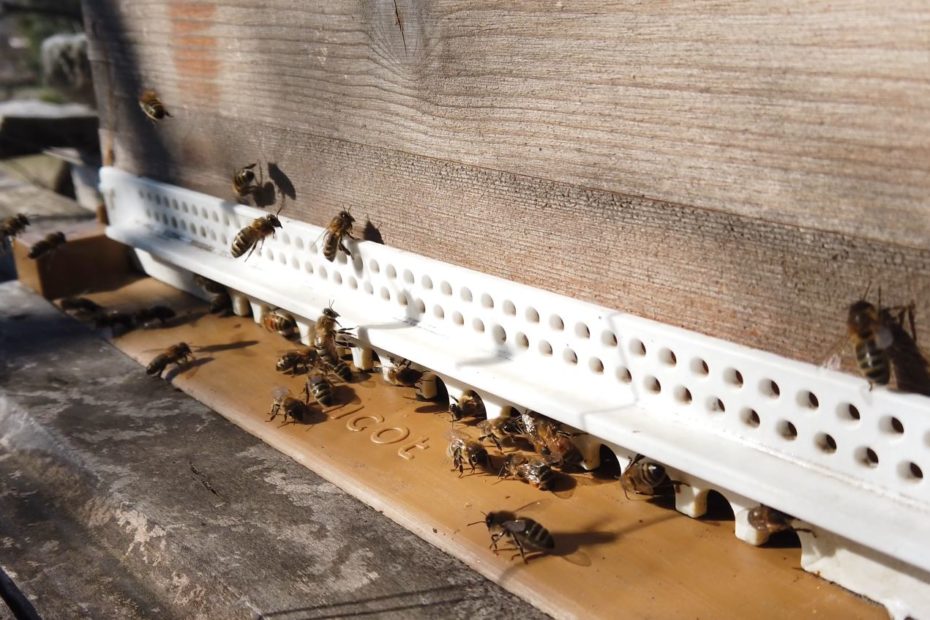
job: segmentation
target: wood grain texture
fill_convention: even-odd
[[[826,6],[698,3],[571,3],[571,11],[528,4],[476,2],[399,3],[403,40],[391,1],[372,4],[269,2],[261,10],[244,0],[210,9],[192,2],[88,2],[88,27],[104,129],[102,143],[114,147],[117,165],[127,170],[230,198],[230,174],[255,159],[276,162],[294,183],[297,196],[284,213],[322,225],[341,207],[376,222],[390,245],[800,359],[820,362],[843,332],[845,307],[871,283],[882,286],[887,304],[916,299],[920,324],[930,320],[930,221],[924,205],[930,184],[928,9],[902,1],[884,3],[880,15],[860,0]],[[156,127],[141,117],[135,99],[143,87],[156,87],[174,117]]]
[[[611,2],[596,0],[552,4],[397,0],[403,30],[398,26],[393,1],[327,3],[241,0],[216,7],[187,2],[120,2],[125,38],[135,49],[139,64],[130,67],[115,57],[119,72],[134,71],[176,107],[194,108],[246,123],[259,122],[334,138],[655,199],[924,246],[930,238],[926,199],[930,185],[930,7],[918,1],[890,0],[879,6],[860,0],[829,3]]]

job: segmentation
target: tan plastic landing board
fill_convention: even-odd
[[[351,403],[330,412],[328,420],[309,426],[267,421],[273,390],[280,385],[299,393],[305,379],[283,376],[273,369],[277,356],[294,345],[254,324],[250,318],[203,316],[181,326],[134,331],[112,340],[117,347],[145,365],[166,346],[182,340],[201,348],[196,366],[171,378],[175,385],[242,427],[536,606],[558,617],[749,618],[817,617],[822,618],[887,618],[884,609],[799,569],[800,548],[754,548],[734,538],[732,520],[693,520],[666,507],[625,499],[616,481],[581,474],[567,499],[541,492],[520,482],[483,475],[458,477],[445,453],[451,418],[430,404],[412,400],[414,389],[389,386],[376,373],[351,384]],[[557,540],[556,555],[539,557],[525,565],[505,552],[496,557],[488,548],[489,538],[484,525],[465,525],[482,519],[482,511],[512,510],[540,499],[546,500],[529,514],[550,530]],[[103,306],[132,310],[156,303],[204,310],[203,303],[156,281],[144,278],[117,291],[88,295]]]

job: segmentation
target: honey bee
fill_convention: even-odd
[[[478,395],[472,392],[463,393],[461,400],[451,396],[449,410],[452,416],[453,421],[458,421],[467,418],[485,418],[487,417],[485,408],[481,399]]]
[[[172,116],[165,108],[154,90],[145,90],[140,97],[139,104],[143,112],[151,121],[156,122],[162,120],[166,117]]]
[[[183,342],[173,345],[157,356],[150,362],[146,368],[146,373],[150,375],[158,375],[160,378],[162,373],[169,364],[174,364],[178,366],[189,362],[193,358],[193,354],[188,344]]]
[[[629,499],[629,493],[645,496],[658,496],[662,487],[675,486],[679,483],[670,480],[666,471],[662,465],[646,460],[643,455],[636,455],[622,474],[620,478],[620,483],[626,498]]]
[[[516,452],[505,457],[499,476],[500,478],[513,477],[544,491],[551,490],[555,482],[555,474],[546,460],[538,457],[526,457]]]
[[[276,214],[269,214],[265,216],[257,218],[250,224],[239,231],[233,240],[231,250],[233,258],[237,258],[247,252],[246,261],[256,247],[260,247],[268,236],[274,236],[275,228],[283,228],[281,223]]]
[[[486,468],[490,467],[489,455],[486,449],[479,443],[470,439],[464,435],[453,430],[447,452],[448,456],[452,459],[453,470],[458,469],[461,478],[464,473],[464,468],[465,464],[469,465],[472,472],[479,466]]]
[[[564,431],[555,423],[531,412],[523,412],[519,418],[524,430],[524,436],[533,446],[535,451],[544,456],[550,457],[550,462],[559,466],[576,465],[582,461],[582,455],[571,439],[570,434]]]
[[[137,324],[143,325],[152,321],[158,321],[163,325],[169,320],[176,316],[175,311],[169,307],[162,305],[155,305],[151,307],[142,309],[136,312],[133,317]]]
[[[342,249],[342,251],[351,256],[351,252],[346,247],[343,241],[344,236],[354,240],[355,238],[352,234],[352,228],[355,220],[348,211],[344,210],[331,220],[324,233],[323,254],[326,259],[331,262],[335,260],[336,254],[338,249]]]
[[[44,255],[48,255],[60,246],[66,243],[66,238],[63,232],[50,233],[32,246],[28,254],[28,258],[33,259],[37,259]]]
[[[268,421],[273,421],[279,413],[284,417],[284,422],[281,426],[291,423],[310,423],[314,413],[308,402],[289,396],[286,389],[280,389],[275,391],[275,398],[269,412],[271,414]]]
[[[232,180],[234,190],[239,198],[251,195],[260,190],[262,185],[262,179],[256,183],[256,177],[253,170],[258,163],[253,163],[239,169],[234,174]],[[259,175],[262,171],[259,167]]]
[[[308,402],[311,395],[323,407],[329,407],[335,404],[334,387],[322,374],[315,374],[307,379],[304,389],[304,393]]]
[[[384,241],[379,229],[366,217],[366,223],[362,232],[362,240],[384,245]]]
[[[24,230],[30,223],[26,215],[21,214],[17,214],[6,218],[0,224],[0,253],[5,253],[6,250],[7,240],[11,240]]]
[[[59,302],[62,310],[79,318],[91,318],[103,312],[103,308],[91,300],[85,297],[69,297],[63,299]]]
[[[351,370],[341,359],[337,349],[338,336],[345,330],[336,330],[339,314],[331,307],[324,309],[314,326],[313,344],[319,360],[330,369],[345,382],[350,382],[354,376]]]
[[[513,442],[515,438],[522,436],[522,431],[518,424],[517,419],[509,416],[502,416],[497,418],[483,421],[477,425],[482,434],[479,438],[479,441],[490,440],[499,450],[503,451],[503,441]]]
[[[209,312],[213,314],[226,313],[231,312],[231,298],[225,286],[196,274],[193,279],[198,286],[210,295],[210,299]]]
[[[118,326],[124,330],[132,330],[136,325],[135,315],[119,311],[111,311],[104,313],[100,313],[96,315],[94,320],[96,328],[100,329],[105,328],[111,328],[115,330]]]
[[[290,339],[294,339],[300,336],[295,319],[291,316],[278,310],[266,312],[262,319],[262,324],[267,330],[275,332],[284,337]]]
[[[879,309],[871,303],[863,299],[851,304],[848,310],[847,325],[848,334],[856,354],[857,362],[861,371],[871,384],[888,385],[891,374],[891,364],[888,350],[892,343],[892,334],[887,325],[882,324]]]
[[[517,549],[524,562],[527,563],[527,552],[545,553],[555,548],[555,541],[551,533],[543,526],[531,518],[519,516],[517,513],[508,511],[493,511],[486,515],[484,522],[491,536],[491,547],[497,555],[499,541],[503,538],[508,538]]]
[[[412,361],[403,359],[398,362],[395,358],[390,357],[391,365],[386,373],[386,380],[393,385],[408,387],[412,387],[416,385],[423,373],[411,367]]]
[[[791,524],[795,519],[789,515],[764,505],[760,504],[749,511],[747,518],[749,525],[759,532],[774,534],[785,531],[792,530],[799,532],[807,532],[813,534],[812,530],[804,528],[794,528]]]
[[[288,351],[281,355],[276,363],[276,370],[279,372],[288,372],[295,376],[299,372],[308,372],[316,363],[318,359],[316,351],[312,349],[301,349]]]

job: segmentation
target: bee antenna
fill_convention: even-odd
[[[867,297],[870,291],[872,284],[872,280],[870,279],[864,292],[861,297],[862,300],[867,300]]]

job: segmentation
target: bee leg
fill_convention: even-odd
[[[810,534],[814,537],[816,538],[816,534],[813,530],[806,528],[793,528],[795,532],[805,532]]]
[[[352,256],[352,254],[341,240],[340,239],[339,246],[341,250],[348,256]]]

